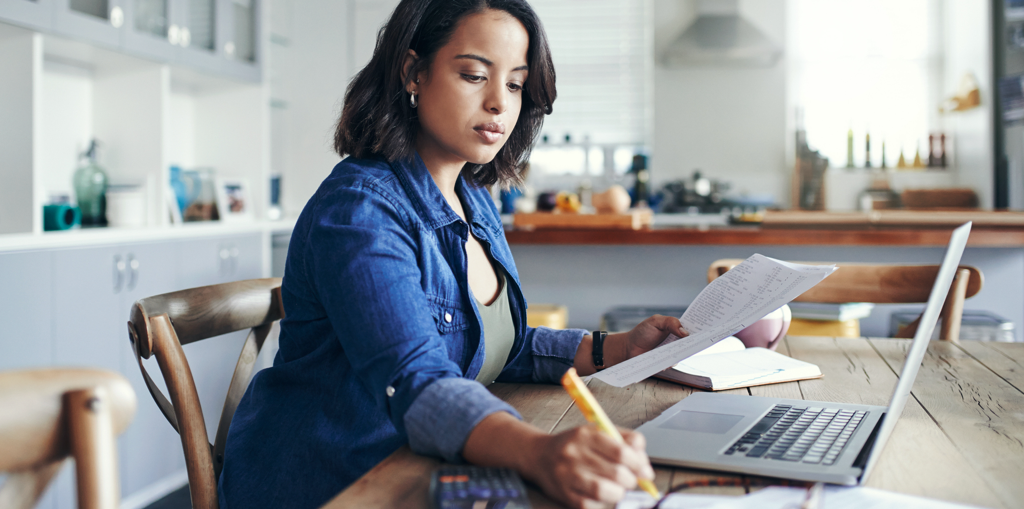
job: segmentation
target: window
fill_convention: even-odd
[[[653,94],[653,51],[651,31],[651,0],[536,0],[531,3],[544,24],[549,40],[557,75],[558,97],[554,105],[554,113],[546,118],[543,133],[548,142],[540,142],[531,161],[535,173],[582,175],[586,173],[597,175],[614,172],[618,166],[627,167],[635,147],[647,146]]]
[[[886,143],[886,163],[893,168],[902,150],[909,164],[919,147],[923,158],[927,158],[929,133],[943,130],[937,109],[940,99],[943,68],[942,35],[942,8],[939,0],[789,0],[790,102],[802,115],[809,145],[829,159],[832,167],[847,166],[847,132],[852,129],[854,136],[854,166],[865,167],[865,133],[871,137],[871,166],[878,167],[882,161],[882,142]]]

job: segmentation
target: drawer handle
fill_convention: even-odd
[[[113,259],[113,292],[116,293],[120,292],[124,283],[124,275],[127,265],[120,255],[115,255]]]
[[[140,262],[130,253],[127,258],[128,262],[128,266],[130,270],[126,289],[130,291],[134,290],[137,285],[138,279]]]

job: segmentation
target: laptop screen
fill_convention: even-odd
[[[861,479],[862,484],[877,460],[907,402],[911,389],[927,350],[933,331],[963,254],[971,228],[972,223],[968,222],[954,230],[928,300],[927,304],[890,401],[887,412],[880,424],[877,438],[871,451]]]

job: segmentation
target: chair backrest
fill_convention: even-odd
[[[259,352],[274,322],[285,317],[280,292],[281,278],[269,278],[233,282],[184,290],[150,297],[137,301],[133,306],[128,324],[129,338],[148,389],[159,408],[180,436],[185,457],[193,508],[217,508],[217,478],[223,465],[223,451],[229,424],[237,406],[248,385]],[[251,329],[234,370],[213,444],[210,444],[197,391],[182,345],[245,329]],[[155,355],[170,397],[165,397],[146,371],[142,359],[147,359]]]
[[[9,473],[7,480],[0,488],[0,507],[7,509],[26,509],[34,506],[68,455],[75,457],[78,507],[82,509],[116,509],[119,505],[120,492],[115,437],[127,428],[135,413],[136,397],[128,381],[118,374],[102,370],[65,368],[16,371],[0,373],[0,472]]]
[[[922,303],[927,301],[939,269],[941,265],[897,265],[846,263],[837,263],[840,268],[817,285],[794,299],[795,301],[833,303],[860,302],[881,303]],[[964,300],[977,294],[983,286],[983,273],[975,267],[960,265],[942,312],[941,338],[953,341],[958,340]],[[709,267],[707,276],[709,282],[744,261],[740,259],[722,259],[714,261]],[[916,323],[911,327],[901,331],[900,337],[911,337],[916,329]],[[823,262],[798,262],[802,263],[821,264]]]

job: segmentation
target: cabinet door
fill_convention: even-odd
[[[133,423],[118,441],[122,492],[126,497],[161,482],[165,482],[184,471],[185,465],[180,438],[159,410],[148,391],[127,338],[127,322],[132,304],[139,299],[181,289],[178,274],[174,242],[141,244],[120,247],[119,251],[127,263],[124,288],[120,294],[114,321],[118,330],[117,341],[119,348],[120,370],[130,382],[138,397],[138,407]],[[167,394],[165,385],[155,359],[144,360],[147,369],[160,388]]]
[[[259,278],[262,274],[263,244],[262,235],[257,233],[248,235],[213,239],[202,239],[186,241],[178,243],[178,270],[181,275],[180,282],[183,288],[190,288],[239,280]]]
[[[0,20],[2,20],[37,30],[49,30],[52,25],[52,0],[0,0]]]
[[[120,293],[125,289],[127,261],[122,253],[112,247],[60,250],[53,252],[53,327],[54,343],[53,364],[60,366],[91,367],[121,372],[120,356],[127,344],[125,323],[120,320]]]
[[[121,301],[119,294],[124,288],[127,264],[122,254],[112,247],[58,250],[53,252],[53,296],[48,306],[52,307],[53,352],[52,361],[54,365],[104,369],[122,373],[120,358],[127,342],[125,338],[126,330],[117,313]],[[69,462],[54,481],[49,496],[55,499],[57,507],[75,507],[74,470]],[[137,398],[143,396],[136,389]],[[123,440],[119,440],[118,447],[122,447]],[[137,424],[134,420],[129,429]]]
[[[126,22],[123,3],[129,0],[53,0],[53,29],[60,34],[75,39],[83,40],[111,48],[119,48],[121,44],[121,28]]]
[[[179,281],[182,288],[191,288],[215,284],[226,281],[224,274],[227,270],[231,251],[227,249],[224,239],[216,239],[201,239],[184,241],[177,243]]]
[[[174,22],[181,27],[183,34],[188,34],[181,42],[177,55],[177,60],[182,64],[208,71],[219,73],[223,72],[224,59],[217,39],[219,31],[218,21],[221,16],[222,5],[216,0],[176,0],[179,7],[175,11],[178,16]]]
[[[222,15],[218,24],[222,36],[220,49],[225,57],[224,68],[228,75],[241,79],[257,82],[261,79],[261,37],[259,20],[262,6],[260,0],[216,0],[220,3]]]
[[[175,58],[179,44],[183,42],[184,35],[179,25],[175,23],[175,7],[181,3],[168,0],[131,0],[126,3],[124,8],[125,22],[123,29],[122,47],[126,52],[166,62],[170,62]]]
[[[3,292],[0,296],[0,353],[0,371],[28,368],[48,367],[52,362],[52,335],[53,311],[50,304],[52,279],[50,252],[24,252],[0,255],[0,286]]]
[[[264,244],[262,235],[258,234],[228,240],[232,260],[228,276],[230,281],[262,278],[262,262],[264,254]]]
[[[189,288],[260,277],[262,262],[262,234],[257,234],[221,238],[189,240],[177,244],[177,256],[182,287]],[[190,344],[183,347],[195,380],[209,436],[214,438],[232,373],[248,331],[239,331],[230,334]]]

